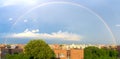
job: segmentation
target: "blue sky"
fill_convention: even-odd
[[[46,42],[51,43],[65,43],[88,44],[116,44],[114,43],[120,44],[120,16],[120,10],[119,5],[120,1],[118,0],[114,1],[116,0],[0,0],[0,38],[1,43],[4,43],[6,40],[6,43],[25,43],[29,41],[31,39],[40,38],[45,40]],[[107,25],[108,27],[105,26]]]

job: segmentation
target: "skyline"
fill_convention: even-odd
[[[36,38],[40,38],[44,39],[49,43],[74,43],[101,44],[114,44],[116,43],[119,44],[120,40],[119,41],[120,37],[120,21],[119,12],[120,12],[118,7],[120,1],[116,0],[118,1],[106,0],[107,1],[102,0],[94,0],[90,1],[78,0],[71,1],[73,0],[60,0],[62,1],[48,0],[44,1],[44,0],[21,0],[15,1],[17,0],[5,0],[7,1],[1,0],[0,7],[0,30],[1,35],[0,33],[1,42],[5,41],[6,38],[9,44],[10,43],[24,43],[21,41],[23,41],[27,42],[29,39]],[[66,2],[64,3],[59,3],[61,2]],[[75,5],[78,4],[79,6]],[[103,20],[104,22],[100,21]],[[55,2],[57,3],[52,3]],[[74,4],[69,4],[72,3]],[[107,25],[108,27],[105,26]]]

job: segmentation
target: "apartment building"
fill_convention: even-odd
[[[61,49],[54,49],[54,53],[56,54],[56,58],[59,59],[84,59],[84,50],[82,49],[73,49],[67,50],[63,49],[65,50]]]

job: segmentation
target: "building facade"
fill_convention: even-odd
[[[54,49],[54,53],[56,54],[56,58],[59,59],[84,59],[84,50],[82,49],[72,49],[68,50],[62,49]]]

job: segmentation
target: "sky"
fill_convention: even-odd
[[[118,0],[0,0],[0,43],[10,44],[19,43],[27,43],[29,40],[34,39],[42,39],[46,41],[47,43],[52,44],[73,44],[71,43],[80,44],[120,44],[120,7],[119,5],[120,1]]]

